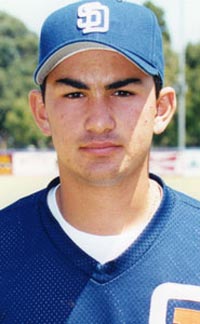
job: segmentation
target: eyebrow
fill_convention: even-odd
[[[128,85],[133,83],[136,84],[140,84],[142,83],[141,79],[137,78],[126,78],[128,79],[120,80],[119,80],[106,86],[106,89],[109,90],[120,88]]]
[[[89,87],[84,83],[78,80],[77,80],[70,78],[64,78],[56,80],[56,83],[61,84],[62,84],[73,87],[79,89],[89,90]]]
[[[105,86],[106,91],[107,90],[110,90],[120,88],[128,85],[133,83],[136,84],[141,84],[142,82],[140,78],[126,78],[128,79],[120,80],[119,80]],[[89,90],[90,88],[88,85],[79,80],[77,80],[70,78],[63,78],[56,80],[56,83],[61,84],[62,84],[76,88],[82,90]]]

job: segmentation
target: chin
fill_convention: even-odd
[[[84,182],[90,185],[97,187],[108,187],[115,186],[119,184],[123,181],[124,177],[125,176],[118,172],[112,173],[110,172],[106,174],[101,172],[100,172],[97,174],[91,173],[86,176],[82,177],[81,175],[82,180],[84,180]]]

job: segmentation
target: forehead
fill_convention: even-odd
[[[77,75],[82,79],[88,75],[98,76],[96,75],[107,76],[125,77],[128,75],[136,75],[141,78],[147,76],[145,77],[149,76],[143,71],[135,64],[120,53],[114,51],[104,50],[89,50],[77,53],[69,57],[65,58],[49,73],[49,77],[55,77],[58,75],[61,77]]]

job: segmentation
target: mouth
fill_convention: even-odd
[[[90,142],[92,143],[88,143],[80,147],[80,149],[81,151],[86,153],[91,154],[98,156],[106,156],[114,153],[122,149],[122,146],[112,142]]]

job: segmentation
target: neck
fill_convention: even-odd
[[[140,176],[130,181],[124,181],[117,185],[109,187],[101,187],[87,186],[77,182],[67,180],[66,183],[61,177],[61,185],[57,193],[57,201],[63,217],[73,226],[82,231],[98,235],[117,235],[129,230],[141,223],[151,219],[152,216],[158,207],[161,199],[161,193],[158,183],[149,179],[148,176],[140,175]]]

